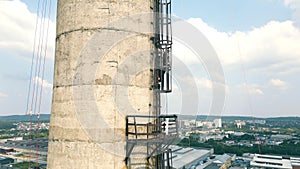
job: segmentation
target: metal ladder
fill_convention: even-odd
[[[155,36],[152,38],[154,46],[155,61],[154,70],[154,82],[153,87],[156,100],[156,104],[155,115],[153,116],[130,115],[126,116],[126,151],[125,164],[130,168],[142,168],[165,169],[172,169],[172,151],[169,147],[178,137],[178,123],[176,115],[161,115],[161,93],[168,93],[172,92],[172,43],[171,0],[154,0],[153,8],[155,21],[154,24]],[[140,161],[144,159],[138,159],[139,155],[145,157],[146,161]]]
[[[170,93],[172,90],[172,43],[173,45],[172,38],[172,34],[171,11],[171,0],[156,0],[155,3],[155,36],[154,40],[155,46],[155,51],[156,55],[155,60],[155,78],[154,82],[157,90],[158,89],[159,89],[161,93]]]

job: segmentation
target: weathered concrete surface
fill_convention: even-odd
[[[109,169],[117,169],[124,168],[125,148],[126,141],[125,134],[125,116],[129,114],[152,115],[154,111],[154,93],[150,89],[153,82],[153,66],[151,53],[153,46],[149,35],[141,33],[130,34],[131,28],[114,23],[121,17],[135,14],[151,12],[152,0],[58,0],[57,29],[55,64],[53,97],[50,127],[48,158],[48,169],[80,169],[84,168]],[[102,34],[113,35],[94,44],[90,44],[91,40],[95,40],[95,34]],[[127,37],[116,43],[102,56],[101,49],[108,47],[116,38],[123,36]],[[143,28],[141,21],[134,21],[128,26]],[[142,21],[149,24],[148,31],[152,29],[152,18],[150,17]]]

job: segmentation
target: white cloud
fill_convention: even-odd
[[[281,79],[276,78],[270,79],[270,77],[283,77],[286,79],[295,78],[300,71],[300,29],[297,28],[294,20],[280,21],[271,21],[261,26],[248,31],[224,32],[218,30],[208,25],[201,18],[191,18],[188,21],[201,31],[207,38],[216,51],[225,71],[225,75],[226,81],[230,82],[230,93],[227,91],[226,104],[226,112],[231,112],[240,113],[246,109],[244,102],[247,97],[253,102],[253,107],[257,107],[262,111],[279,115],[278,111],[285,107],[292,107],[287,111],[296,112],[299,106],[293,102],[294,95],[292,94],[287,97],[283,97],[273,98],[275,93],[281,94],[278,90],[286,91],[292,85]],[[286,100],[291,100],[290,104],[286,105]],[[272,100],[272,104],[268,106],[270,98]],[[182,52],[182,57],[186,57],[185,52]],[[248,80],[248,84],[242,82]],[[297,93],[297,89],[292,89]],[[191,58],[189,61],[194,62]],[[299,83],[297,81],[293,83]]]
[[[192,51],[187,47],[183,44],[175,40],[174,41],[173,45],[172,50],[173,48],[172,52],[173,56],[178,58],[181,61],[186,64],[193,64],[197,63],[201,64],[198,58],[193,51]]]
[[[194,85],[197,86],[199,88],[212,89],[212,84],[211,80],[204,78],[193,77],[189,76],[184,76],[186,77],[179,77],[183,79],[182,81],[186,82],[185,83],[185,85],[192,86],[190,85]]]
[[[42,85],[44,89],[45,88],[52,89],[52,86],[54,86],[45,80],[43,80],[39,77],[35,77],[33,80],[35,84]]]
[[[238,90],[239,89],[241,92],[251,95],[264,95],[264,93],[260,87],[258,86],[260,85],[254,84],[250,84],[242,83],[244,84],[240,84],[236,86]]]
[[[294,10],[293,18],[296,26],[299,28],[300,28],[300,1],[298,0],[283,0],[284,4]]]
[[[287,6],[291,7],[292,8],[296,8],[297,6],[298,0],[283,0],[284,4]]]
[[[296,71],[299,71],[300,59],[300,35],[300,31],[294,26],[292,21],[287,21],[281,22],[275,21],[271,21],[263,26],[246,32],[221,32],[211,27],[199,18],[192,18],[187,21],[196,27],[207,37],[217,53],[223,65],[229,67],[232,65],[241,64],[251,65],[250,69],[268,71],[274,72],[276,68],[276,73],[288,73]]]
[[[286,82],[283,81],[279,79],[271,79],[270,82],[271,85],[274,86],[286,86]]]
[[[250,94],[263,95],[264,94],[262,90],[257,88],[255,89],[250,90]]]
[[[18,0],[14,0],[10,1],[0,1],[0,19],[2,23],[0,29],[0,48],[8,53],[18,56],[27,57],[31,57],[32,55],[34,40],[34,36],[36,21],[36,14],[30,12],[25,3]],[[54,55],[55,29],[55,24],[50,20],[49,27],[49,33],[48,48],[47,57],[52,59]],[[47,25],[48,19],[45,20],[45,25]],[[39,35],[39,31],[37,31],[37,35]],[[46,32],[46,27],[44,29]]]
[[[288,83],[282,80],[278,79],[271,79],[269,83],[270,86],[275,87],[279,89],[284,90],[288,89]]]
[[[195,81],[197,85],[198,86],[203,88],[212,89],[212,84],[211,80],[204,78],[196,78]]]
[[[9,96],[8,95],[4,93],[0,92],[0,98],[4,98]]]

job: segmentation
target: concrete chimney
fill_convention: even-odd
[[[54,80],[52,108],[51,115],[47,165],[49,169],[82,169],[86,168],[93,169],[117,169],[126,168],[124,161],[126,140],[125,133],[125,116],[130,114],[155,115],[155,97],[152,89],[153,81],[153,43],[150,38],[154,35],[144,33],[144,27],[148,33],[153,29],[153,18],[151,14],[153,10],[153,0],[58,0],[57,9],[57,24]],[[121,18],[142,13],[151,13],[142,19],[129,19],[128,23]]]

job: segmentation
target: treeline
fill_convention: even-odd
[[[35,117],[30,117],[30,115],[12,115],[10,116],[0,116],[0,120],[2,121],[6,120],[7,121],[13,121],[17,122],[22,121],[32,121],[30,120],[34,121],[38,119]],[[43,121],[49,121],[50,119],[50,114],[41,114],[40,116],[40,120]]]
[[[253,147],[241,146],[236,145],[230,146],[225,145],[221,142],[210,140],[204,143],[200,143],[196,140],[184,138],[179,144],[181,146],[201,147],[208,148],[214,148],[214,150],[215,154],[219,154],[230,153],[235,154],[242,157],[243,153],[259,153],[264,154],[279,155],[283,155],[300,156],[300,143],[298,142],[297,144],[293,143],[287,141],[282,144],[278,146],[273,146],[263,145],[257,146],[259,145],[253,145]]]
[[[16,126],[13,125],[13,122],[11,121],[0,120],[0,129],[10,129]]]

